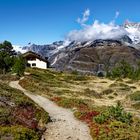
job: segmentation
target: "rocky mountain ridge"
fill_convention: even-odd
[[[135,23],[125,22],[123,26],[123,28],[129,33],[126,35],[124,35],[115,39],[104,39],[106,40],[101,39],[90,41],[85,41],[81,42],[75,41],[58,41],[48,45],[41,45],[31,44],[33,45],[23,47],[22,50],[27,51],[32,51],[37,53],[43,56],[44,57],[48,57],[50,62],[51,66],[57,69],[58,70],[69,70],[71,71],[76,70],[80,72],[89,73],[96,73],[99,71],[105,71],[106,67],[110,69],[114,66],[115,66],[117,62],[121,61],[123,59],[128,62],[135,67],[137,66],[137,62],[139,61],[140,57],[140,53],[139,49],[140,45],[140,23]],[[105,65],[107,65],[108,62],[108,66]]]
[[[125,44],[120,41],[116,40],[96,40],[92,42],[91,43],[84,46],[84,44],[78,44],[74,49],[68,48],[67,49],[65,52],[63,51],[60,52],[54,56],[52,56],[52,58],[54,57],[55,63],[53,62],[54,65],[53,65],[57,70],[64,71],[75,71],[75,70],[80,72],[83,73],[97,74],[100,71],[107,71],[107,69],[111,70],[116,64],[122,60],[124,60],[129,63],[135,68],[140,59],[140,51],[133,47],[129,46]]]

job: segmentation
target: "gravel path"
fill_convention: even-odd
[[[29,97],[47,112],[48,112],[52,120],[53,121],[47,124],[47,129],[42,138],[42,140],[92,140],[92,138],[91,138],[88,126],[82,122],[81,122],[76,119],[75,118],[73,114],[69,109],[65,109],[58,106],[54,103],[48,99],[39,95],[35,95],[29,92],[24,89],[18,84],[20,82],[18,81],[12,81],[14,82],[10,82],[10,86],[14,88],[18,89],[24,92],[24,94],[28,96]]]

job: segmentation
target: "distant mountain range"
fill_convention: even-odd
[[[80,42],[76,41],[69,42],[71,41],[58,41],[51,44],[45,45],[38,45],[34,44],[27,46],[15,48],[18,52],[18,48],[21,53],[28,51],[32,51],[38,53],[44,57],[48,57],[52,67],[54,67],[59,70],[76,70],[80,72],[89,73],[96,73],[100,70],[105,70],[106,64],[107,62],[109,68],[113,67],[117,62],[123,59],[127,61],[135,67],[137,66],[137,62],[139,61],[140,57],[140,50],[139,52],[140,44],[140,23],[125,22],[121,27],[125,29],[127,33],[127,34],[120,37],[120,36],[114,39],[108,39],[110,38],[103,40],[101,39],[89,41]]]

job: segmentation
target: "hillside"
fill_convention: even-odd
[[[10,86],[20,90],[24,92],[25,96],[26,95],[34,101],[41,107],[46,111],[48,112],[51,119],[51,123],[50,121],[46,126],[47,128],[43,135],[41,139],[44,140],[64,140],[68,139],[73,140],[77,139],[82,140],[92,140],[88,126],[84,123],[78,120],[74,117],[73,112],[69,109],[65,109],[59,106],[52,101],[41,95],[35,94],[34,93],[24,89],[24,88],[19,85],[19,81],[12,81],[11,83],[10,81]]]
[[[43,133],[46,128],[45,125],[49,120],[49,118],[48,113],[47,113],[41,108],[37,105],[30,99],[24,95],[21,91],[14,89],[8,86],[7,79],[8,81],[13,80],[17,80],[12,76],[3,76],[0,78],[4,80],[2,81],[0,81],[0,139],[3,140],[13,140],[17,139],[17,140],[21,139],[26,140],[39,140],[41,137]]]
[[[49,99],[55,102],[60,106],[67,108],[71,108],[76,117],[81,120],[87,123],[90,129],[93,139],[97,139],[101,140],[107,137],[115,140],[119,138],[122,139],[128,139],[132,140],[134,139],[138,139],[140,135],[140,130],[139,126],[140,120],[139,121],[140,113],[139,103],[140,99],[140,90],[139,86],[140,82],[139,81],[135,81],[128,79],[112,79],[101,78],[90,76],[83,76],[76,73],[71,74],[69,73],[61,73],[50,70],[29,69],[28,71],[32,74],[27,76],[22,80],[20,81],[20,85],[30,91],[40,95]]]
[[[60,41],[61,42],[56,42],[52,44],[48,45],[36,45],[34,44],[28,47],[24,47],[29,51],[29,50],[39,54],[45,58],[48,58],[49,64],[50,62],[50,67],[52,67],[60,71],[73,71],[75,70],[81,73],[88,74],[97,74],[101,71],[103,71],[104,75],[107,71],[111,71],[113,67],[114,67],[123,60],[129,63],[134,69],[137,68],[140,58],[140,51],[138,45],[140,44],[134,45],[133,46],[131,39],[127,36],[123,36],[123,37],[115,39],[105,39],[107,40],[100,39],[92,41],[87,41],[79,42],[75,41],[67,43]]]
[[[73,48],[71,47],[68,48],[67,51],[63,51],[57,54],[55,57],[57,57],[57,60],[53,66],[58,70],[67,71],[73,71],[75,70],[82,73],[96,74],[100,71],[105,71],[103,72],[111,71],[111,69],[117,65],[117,64],[123,60],[127,62],[132,66],[135,68],[136,68],[140,58],[140,51],[121,42],[116,40],[98,40],[88,43],[86,42],[75,45],[74,46]]]

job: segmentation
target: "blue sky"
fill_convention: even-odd
[[[76,21],[78,17],[82,17],[82,13],[87,9],[90,9],[90,14],[88,22],[89,24],[93,23],[93,20],[98,19],[100,22],[109,23],[114,17],[117,10],[119,12],[119,16],[116,20],[116,24],[122,24],[127,18],[131,21],[138,22],[140,21],[140,7],[139,9],[140,4],[140,0],[0,0],[0,41],[7,40],[11,41],[13,44],[20,45],[25,45],[30,42],[40,44],[46,44],[55,41],[59,40],[63,40],[66,35],[72,30],[76,29],[80,29],[81,27]]]

